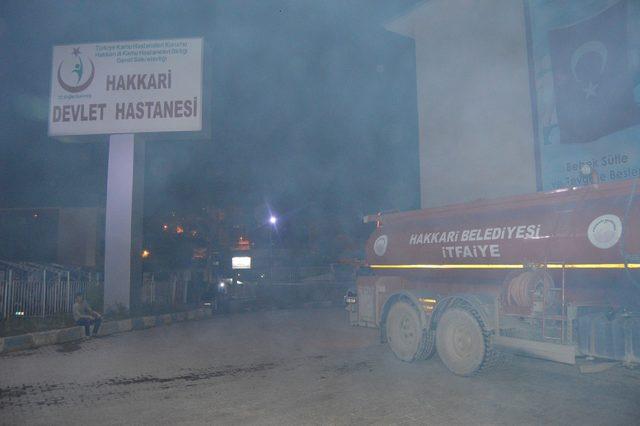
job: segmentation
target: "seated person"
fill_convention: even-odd
[[[78,292],[75,296],[75,302],[73,306],[73,316],[77,325],[85,326],[85,335],[87,336],[91,335],[90,331],[90,326],[93,325],[93,335],[96,336],[100,327],[102,319],[101,315],[97,312],[91,309],[90,305],[85,301],[82,293]]]

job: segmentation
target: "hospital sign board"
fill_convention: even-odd
[[[112,42],[55,46],[53,50],[49,118],[49,136],[55,136],[156,132],[202,131],[202,84],[203,42],[201,38],[182,39]]]

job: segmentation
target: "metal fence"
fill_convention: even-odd
[[[0,260],[0,320],[12,316],[35,317],[46,317],[72,312],[75,294],[81,291],[89,296],[89,300],[97,309],[101,308],[103,293],[103,275],[99,273],[53,264],[19,263]],[[268,291],[278,295],[273,298],[284,299],[327,299],[330,293],[341,294],[343,287],[354,279],[353,268],[340,268],[338,264],[314,267],[272,268],[271,272],[273,279],[267,281],[270,285]],[[166,272],[145,272],[139,294],[141,304],[149,306],[175,306],[198,302],[204,288],[205,274],[203,270],[182,270]],[[239,286],[237,291],[248,292],[235,295],[240,298],[255,298],[255,286]]]
[[[71,313],[75,294],[80,291],[84,293],[93,290],[101,294],[102,279],[100,274],[77,269],[65,268],[61,265],[28,263],[19,263],[0,261],[0,319],[15,316],[47,317],[63,313]]]
[[[146,272],[143,275],[143,281],[140,296],[142,305],[154,305],[173,306],[181,304],[187,304],[189,300],[189,284],[193,278],[193,272],[189,270],[177,271],[168,273]]]
[[[21,263],[0,260],[0,320],[11,316],[28,317],[46,317],[72,312],[75,294],[79,292],[94,296],[90,302],[100,309],[103,293],[103,275],[99,273],[52,264]],[[189,303],[189,285],[193,277],[193,271],[185,270],[162,273],[144,273],[142,286],[140,290],[141,304],[146,305],[155,305],[172,306]]]

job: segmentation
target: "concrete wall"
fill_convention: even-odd
[[[493,198],[536,191],[536,174],[523,2],[519,0],[429,0],[419,5],[412,11],[388,24],[387,29],[414,38],[416,46],[418,109],[420,136],[421,202],[423,208],[468,201],[480,198]]]

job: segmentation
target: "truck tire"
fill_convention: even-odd
[[[485,330],[480,315],[469,307],[454,307],[445,311],[439,321],[436,330],[436,346],[439,356],[447,368],[456,375],[463,376],[470,376],[492,365],[496,357],[495,353],[492,348],[489,334]]]
[[[409,362],[420,359],[425,359],[431,357],[435,351],[434,339],[433,332],[429,332],[423,328],[419,313],[414,306],[404,301],[397,301],[391,307],[387,316],[386,323],[386,334],[389,345],[395,356],[402,361]]]

